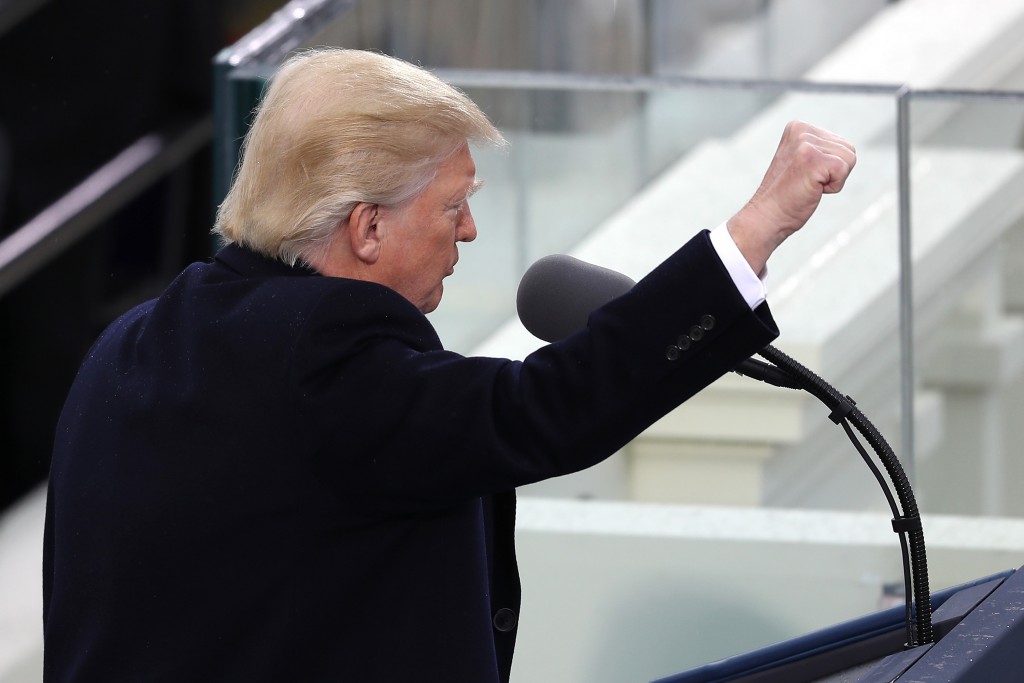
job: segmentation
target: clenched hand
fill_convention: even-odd
[[[823,194],[839,193],[856,163],[856,150],[851,143],[828,131],[801,121],[791,121],[786,127],[774,157],[758,189],[747,203],[727,224],[730,234],[755,273],[762,272],[771,253],[787,238],[802,227],[815,211]]]

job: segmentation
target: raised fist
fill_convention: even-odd
[[[835,134],[801,121],[791,121],[786,127],[774,157],[758,189],[747,203],[728,223],[729,232],[756,274],[761,272],[771,254],[784,240],[803,226],[815,211],[823,194],[840,192],[856,162],[856,152],[853,145]]]

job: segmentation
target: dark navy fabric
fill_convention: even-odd
[[[704,232],[696,236],[628,293],[593,313],[586,329],[521,361],[461,356],[444,350],[428,319],[398,294],[378,284],[322,276],[228,245],[212,263],[190,265],[161,296],[130,311],[110,326],[91,349],[69,395],[57,431],[50,481],[44,555],[45,679],[57,681],[508,681],[521,596],[514,547],[515,487],[588,467],[611,455],[646,427],[767,343],[778,333],[766,305],[752,313],[736,291]],[[683,351],[675,344],[697,324],[703,334]]]

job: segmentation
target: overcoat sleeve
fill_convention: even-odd
[[[414,308],[366,307],[365,319],[337,325],[336,308],[344,304],[325,294],[311,313],[289,360],[291,382],[309,431],[323,436],[315,446],[317,466],[345,498],[372,507],[412,509],[495,492],[586,468],[610,456],[645,428],[771,341],[778,333],[766,304],[751,312],[712,248],[707,231],[697,235],[623,296],[594,311],[585,329],[559,342],[541,348],[522,361],[463,357],[425,341],[429,324]]]

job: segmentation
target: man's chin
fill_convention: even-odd
[[[434,295],[420,307],[421,312],[425,314],[429,314],[437,309],[443,296],[443,285],[439,285],[438,289]]]

